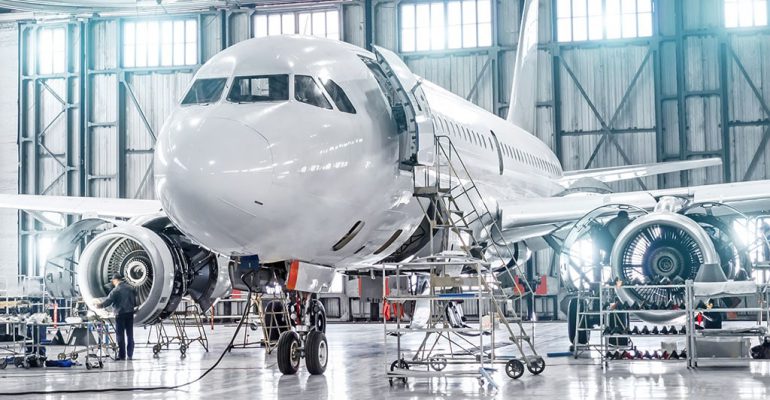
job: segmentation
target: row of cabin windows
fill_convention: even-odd
[[[437,115],[436,119],[442,131],[452,136],[454,136],[473,144],[496,153],[497,151],[494,144],[494,140],[491,136],[482,134],[443,117]],[[500,142],[500,150],[503,157],[532,166],[553,175],[559,175],[559,168],[554,164],[541,158],[515,148],[505,143]]]

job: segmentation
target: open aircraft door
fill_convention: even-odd
[[[402,167],[410,168],[417,165],[424,166],[432,166],[435,161],[434,127],[432,114],[420,82],[407,66],[395,53],[378,46],[372,46],[378,63],[388,81],[388,85],[392,90],[393,94],[390,98],[393,115],[396,120],[401,137],[400,158]]]

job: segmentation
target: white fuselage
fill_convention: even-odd
[[[325,265],[344,266],[373,263],[387,256],[409,239],[424,217],[413,195],[413,180],[410,172],[399,169],[399,139],[389,104],[372,72],[360,57],[374,59],[374,54],[345,43],[307,37],[279,36],[245,41],[223,51],[203,65],[193,80],[227,78],[220,96],[204,103],[180,105],[163,126],[155,153],[156,192],[171,220],[188,236],[210,249],[229,255],[259,255],[263,263],[294,259]],[[490,208],[500,201],[526,197],[548,197],[564,189],[557,182],[563,172],[556,157],[545,144],[527,132],[502,119],[427,81],[422,85],[432,111],[436,133],[449,136]],[[288,99],[275,101],[234,102],[227,99],[236,77],[288,75]],[[313,78],[332,108],[320,107],[302,102],[294,84],[302,75]],[[342,112],[323,83],[331,79],[345,92],[356,113]],[[333,248],[351,230],[359,231],[350,242],[338,249]],[[503,161],[502,173],[492,131],[500,143]]]

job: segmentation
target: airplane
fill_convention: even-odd
[[[508,257],[503,262],[523,263],[544,238],[569,229],[593,211],[617,204],[635,211],[634,219],[623,229],[611,251],[615,276],[652,281],[662,275],[695,276],[700,265],[686,265],[680,259],[684,250],[673,245],[640,247],[638,238],[651,227],[692,237],[699,261],[719,262],[720,258],[704,226],[682,212],[704,205],[726,205],[745,214],[769,208],[770,180],[619,193],[595,190],[609,182],[718,165],[718,158],[565,172],[551,148],[531,134],[535,103],[525,95],[532,88],[532,55],[536,49],[536,12],[527,12],[519,42],[513,106],[507,121],[412,73],[395,53],[375,45],[372,52],[343,42],[305,36],[275,36],[246,40],[223,50],[202,65],[161,130],[153,155],[157,200],[144,200],[0,194],[0,208],[20,209],[44,218],[47,212],[81,216],[80,220],[67,228],[55,245],[54,256],[71,254],[83,232],[100,231],[84,248],[77,264],[79,292],[89,304],[108,293],[111,273],[121,272],[140,294],[136,323],[151,324],[168,317],[187,294],[206,309],[230,287],[259,291],[278,284],[291,295],[290,310],[295,328],[280,335],[278,361],[282,374],[296,373],[304,356],[310,374],[323,374],[329,357],[325,334],[326,312],[313,295],[328,290],[336,270],[351,273],[386,260],[406,260],[423,250],[427,243],[416,239],[426,218],[421,200],[415,197],[415,175],[437,161],[436,137],[450,140],[482,195],[478,200],[494,211],[494,221],[479,221],[474,228],[479,235],[487,223],[499,225],[503,241],[522,248],[515,260]],[[661,251],[655,265],[624,264],[624,253]],[[638,292],[627,291],[629,302],[642,296]]]

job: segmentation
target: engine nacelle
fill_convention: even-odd
[[[183,296],[188,295],[201,306],[203,311],[207,311],[215,298],[215,291],[221,291],[223,277],[227,276],[227,265],[220,266],[221,262],[215,254],[193,243],[176,229],[165,217],[148,220],[141,225],[129,224],[120,225],[97,236],[83,249],[78,266],[78,283],[82,297],[90,307],[96,300],[107,296],[112,287],[110,280],[114,274],[119,273],[124,276],[125,282],[136,289],[138,309],[135,314],[135,323],[140,324],[152,324],[168,317],[175,311]],[[95,309],[103,317],[109,316],[105,310]]]
[[[619,278],[623,281],[638,284],[655,284],[666,278],[670,282],[694,280],[701,266],[705,264],[721,265],[719,255],[710,236],[697,222],[687,216],[669,211],[659,211],[636,218],[620,232],[613,245],[610,260],[613,278]],[[617,292],[619,298],[626,303],[664,303],[668,301],[674,301],[680,304],[684,302],[684,290],[671,291],[659,288],[627,288],[621,286]],[[659,314],[640,316],[645,320],[652,322],[664,322],[672,319],[676,316]]]

